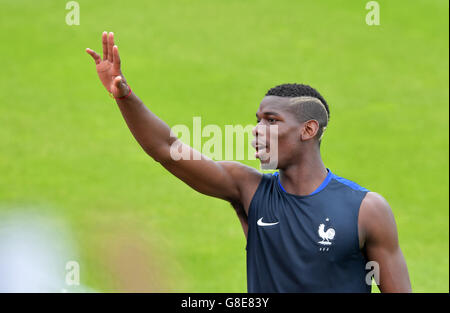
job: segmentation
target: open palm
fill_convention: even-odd
[[[95,60],[97,73],[102,83],[108,91],[116,98],[122,97],[128,94],[129,90],[125,79],[122,74],[120,67],[120,59],[118,51],[118,47],[114,44],[114,34],[112,33],[103,32],[102,36],[103,54],[103,60],[94,50],[87,48],[86,51]]]

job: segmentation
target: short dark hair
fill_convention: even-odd
[[[276,86],[268,90],[265,96],[270,96],[289,97],[293,98],[300,97],[308,97],[317,99],[324,105],[318,107],[317,101],[307,101],[309,100],[302,101],[300,107],[297,108],[297,117],[303,122],[309,119],[316,119],[319,123],[319,130],[317,136],[320,145],[321,138],[324,130],[327,127],[330,115],[328,104],[318,91],[309,85],[292,83],[294,84],[284,84]],[[325,108],[326,112],[324,112],[323,107]]]

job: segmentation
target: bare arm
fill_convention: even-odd
[[[247,212],[250,201],[248,194],[253,194],[262,174],[254,169],[237,162],[216,162],[206,157],[183,143],[171,133],[169,126],[148,109],[140,99],[130,89],[121,71],[120,60],[118,49],[114,44],[114,34],[104,32],[102,36],[103,52],[103,59],[91,49],[87,49],[87,53],[93,57],[99,77],[106,89],[114,96],[122,114],[132,134],[147,154],[160,163],[170,172],[196,190],[204,194],[220,198],[232,202],[239,202],[243,204]],[[180,155],[182,151],[187,151],[187,158],[176,159],[172,155]]]
[[[370,191],[366,196],[361,205],[359,217],[359,223],[365,246],[367,257],[369,261],[377,261],[380,273],[379,280],[379,288],[382,293],[390,292],[411,292],[411,285],[408,272],[407,265],[399,245],[396,224],[391,208],[385,199],[380,195]]]

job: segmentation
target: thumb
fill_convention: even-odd
[[[114,84],[118,89],[122,89],[121,88],[122,77],[120,76],[118,76],[114,78]]]
[[[119,97],[125,96],[129,92],[129,88],[126,83],[124,78],[120,76],[116,76],[113,81],[113,89],[115,89],[115,91],[113,91],[113,93],[116,98]]]

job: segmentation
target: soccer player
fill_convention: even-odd
[[[95,61],[98,75],[105,88],[113,95],[130,130],[145,152],[169,171],[198,192],[229,201],[236,211],[247,239],[247,292],[370,292],[372,272],[382,292],[411,292],[411,287],[407,267],[399,244],[395,221],[390,206],[382,196],[335,174],[324,166],[320,153],[321,138],[329,120],[329,107],[323,97],[313,88],[300,84],[285,84],[270,89],[262,100],[256,113],[257,124],[253,131],[256,156],[263,163],[273,160],[260,157],[265,153],[270,155],[272,141],[268,140],[272,126],[277,126],[277,173],[265,174],[238,162],[228,161],[214,161],[202,155],[173,136],[170,127],[148,109],[128,85],[121,71],[118,48],[114,43],[114,34],[104,32],[102,36],[103,58],[91,49],[86,50]],[[179,150],[188,149],[190,157],[177,160],[171,157],[171,149]]]

